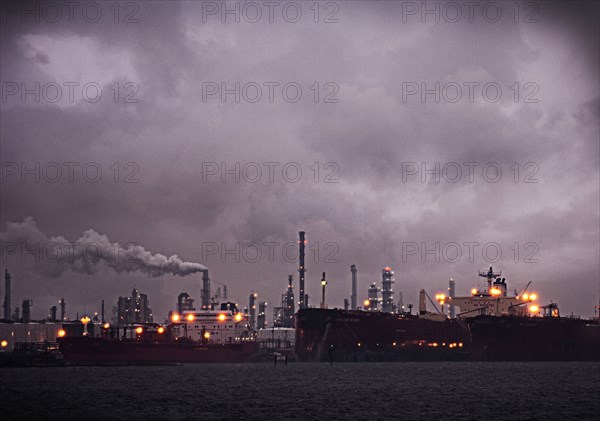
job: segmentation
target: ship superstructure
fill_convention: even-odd
[[[174,338],[188,338],[192,340],[222,344],[234,343],[243,340],[247,340],[251,337],[248,327],[248,317],[239,311],[235,303],[229,302],[219,304],[218,309],[196,310],[185,311],[180,314],[176,313],[171,316],[173,333]]]
[[[540,307],[534,303],[538,296],[534,293],[529,294],[525,292],[512,296],[508,296],[506,279],[501,277],[501,272],[495,272],[491,266],[488,271],[479,272],[480,277],[485,278],[486,282],[484,289],[472,288],[470,296],[454,297],[450,296],[446,297],[442,295],[444,302],[447,298],[449,304],[460,309],[457,316],[461,318],[467,318],[481,315],[498,316],[516,315],[523,316],[533,313],[534,315],[540,311]],[[553,308],[553,315],[558,316],[558,308]]]

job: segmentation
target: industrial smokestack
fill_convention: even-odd
[[[357,269],[355,264],[351,265],[352,281],[351,305],[351,309],[356,311],[357,307]]]
[[[48,277],[57,278],[69,269],[75,272],[91,274],[96,272],[98,267],[107,266],[117,272],[141,272],[153,277],[157,277],[167,274],[184,276],[206,270],[204,266],[198,263],[182,261],[177,255],[167,256],[160,254],[153,254],[143,247],[131,244],[124,248],[118,243],[111,242],[108,237],[90,229],[84,232],[82,236],[74,242],[70,242],[61,236],[48,238],[44,233],[40,231],[33,217],[28,217],[21,223],[7,223],[7,231],[0,233],[3,240],[2,258],[11,255],[27,254],[36,253],[44,259],[34,266]]]
[[[4,310],[4,319],[9,320],[10,320],[11,316],[11,276],[7,269],[6,271],[5,269],[5,298],[3,306]]]
[[[211,286],[210,279],[208,274],[208,270],[203,270],[202,280],[203,284],[201,292],[201,303],[202,309],[210,309],[211,307],[210,297],[211,291]]]
[[[104,325],[105,321],[105,307],[104,298],[101,303],[101,321]]]
[[[299,289],[299,293],[300,299],[299,308],[302,309],[307,307],[305,292],[305,274],[306,270],[305,265],[305,246],[306,242],[305,237],[305,232],[300,230],[299,235]]]

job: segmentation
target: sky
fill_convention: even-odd
[[[326,272],[328,307],[341,307],[351,292],[350,264],[358,266],[359,303],[366,298],[368,285],[381,282],[382,267],[394,268],[396,301],[402,291],[404,305],[416,304],[421,287],[432,295],[446,290],[450,277],[456,281],[458,295],[482,284],[477,272],[492,266],[506,278],[511,293],[530,282],[541,303],[558,302],[562,314],[593,315],[600,298],[599,145],[599,9],[598,2],[480,2],[471,10],[467,3],[378,1],[296,2],[84,2],[72,7],[62,2],[8,2],[2,2],[0,36],[1,267],[13,276],[13,308],[26,298],[33,299],[33,318],[47,317],[49,308],[64,296],[69,316],[98,311],[103,298],[108,310],[134,287],[148,294],[156,320],[162,320],[184,290],[200,301],[201,268],[208,268],[214,289],[227,285],[230,297],[244,307],[252,290],[272,309],[279,303],[292,273],[297,293],[297,235],[303,229],[307,237],[306,288],[312,305],[319,305],[321,273]],[[79,252],[68,259],[69,244]],[[144,263],[127,261],[133,255]]]

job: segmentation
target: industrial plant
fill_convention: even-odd
[[[33,300],[23,299],[20,306],[12,307],[12,275],[5,269],[3,319],[0,323],[1,358],[29,360],[24,356],[61,354],[66,362],[89,363],[117,361],[131,363],[164,362],[207,362],[283,360],[288,361],[329,361],[478,360],[598,360],[598,320],[587,321],[561,317],[556,303],[537,305],[537,294],[528,290],[531,282],[513,295],[509,294],[506,278],[492,268],[477,273],[486,283],[466,296],[456,296],[456,281],[449,279],[447,293],[437,293],[434,298],[421,288],[418,299],[418,311],[413,314],[413,305],[404,306],[402,291],[396,300],[394,271],[389,265],[382,269],[380,283],[370,282],[363,286],[366,300],[359,302],[358,265],[351,264],[348,280],[349,299],[345,298],[343,308],[331,307],[327,301],[327,275],[324,271],[320,278],[321,295],[319,305],[310,306],[306,286],[305,232],[300,230],[298,253],[298,295],[294,290],[294,275],[289,274],[280,302],[272,308],[272,320],[267,320],[268,303],[259,299],[260,293],[250,290],[245,308],[229,300],[227,286],[222,284],[213,291],[208,269],[201,270],[200,304],[187,292],[181,292],[164,322],[156,322],[148,296],[134,287],[130,295],[118,297],[110,323],[106,320],[103,299],[100,313],[67,315],[65,299],[61,298],[49,310],[47,318],[34,320],[32,314]],[[541,347],[526,347],[521,335],[533,335],[546,344]],[[488,340],[500,334],[504,339],[500,346]]]

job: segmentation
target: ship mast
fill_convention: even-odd
[[[489,294],[491,290],[492,286],[492,281],[496,278],[501,276],[501,272],[494,272],[492,267],[491,265],[488,272],[482,271],[479,272],[479,276],[487,279],[487,291],[485,291]]]

